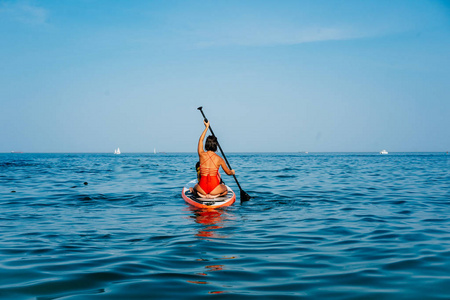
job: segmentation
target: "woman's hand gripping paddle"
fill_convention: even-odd
[[[248,201],[250,200],[251,196],[248,195],[241,187],[235,175],[232,175],[234,178],[240,190],[240,198],[241,202]],[[221,147],[219,143],[220,142],[217,142],[218,146],[223,157],[229,168],[232,169]],[[204,121],[207,122],[209,122],[208,121],[205,115],[202,110],[202,107],[198,107],[198,109],[201,113],[204,118]],[[210,125],[209,127],[209,131],[210,129],[211,134],[217,138],[214,133]]]

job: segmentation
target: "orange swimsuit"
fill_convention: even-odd
[[[208,167],[204,167],[200,164],[200,179],[199,184],[202,189],[208,194],[212,191],[219,185],[221,180],[220,181],[219,169],[217,168]],[[208,160],[213,158],[208,153],[209,157],[204,163]]]

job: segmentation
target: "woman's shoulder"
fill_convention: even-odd
[[[212,153],[208,151],[201,151],[203,152],[199,152],[199,156],[203,158],[214,158],[218,155],[213,152]]]
[[[223,160],[221,156],[220,156],[216,153],[214,151],[214,157],[213,155],[214,159],[218,162],[221,162]]]
[[[209,157],[215,161],[221,161],[222,159],[217,153],[210,151],[206,151],[205,153],[204,151],[205,157],[209,158]]]

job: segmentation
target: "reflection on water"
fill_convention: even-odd
[[[225,235],[219,235],[218,230],[223,228],[226,224],[227,220],[233,219],[231,214],[226,212],[224,209],[195,209],[191,207],[188,209],[192,210],[193,214],[191,217],[195,220],[195,222],[204,226],[198,229],[196,236],[206,238],[217,238],[221,239],[228,237]]]
[[[199,209],[191,207],[187,209],[192,211],[192,215],[190,216],[196,223],[201,225],[195,236],[210,242],[217,242],[217,239],[225,239],[229,236],[218,233],[222,229],[226,229],[227,224],[231,221],[235,219],[232,213],[231,213],[225,209]],[[227,269],[225,264],[210,264],[202,266],[202,272],[195,273],[196,275],[205,276],[210,276],[212,272],[222,271]],[[205,285],[211,284],[211,282],[204,280],[187,280],[187,282],[195,284]],[[227,292],[224,290],[212,290],[207,292],[210,294],[221,294]],[[223,257],[213,259],[216,260],[235,259],[237,256],[221,256]],[[199,258],[195,261],[202,263],[209,263],[211,259]],[[224,283],[221,287],[225,287]]]

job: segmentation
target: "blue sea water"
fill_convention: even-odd
[[[227,156],[243,189],[254,198],[250,201],[215,210],[196,210],[186,204],[181,197],[182,186],[195,177],[196,154],[186,153],[160,154],[0,154],[0,299],[450,299],[450,156],[443,153],[398,153],[386,155],[371,153],[234,153]],[[230,176],[224,180],[239,194],[238,187]]]

